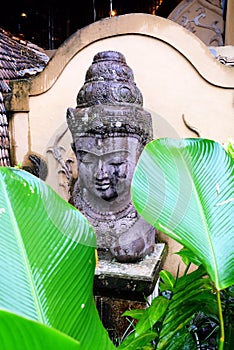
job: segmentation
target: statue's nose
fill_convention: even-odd
[[[108,176],[107,166],[103,160],[99,159],[98,164],[98,166],[96,174],[96,178],[97,180],[101,180],[107,178]]]

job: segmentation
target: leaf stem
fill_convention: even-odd
[[[217,290],[217,300],[219,316],[220,324],[220,338],[218,350],[223,350],[224,346],[225,334],[224,327],[224,323],[222,309],[221,299],[220,294],[220,290]]]

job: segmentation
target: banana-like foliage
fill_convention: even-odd
[[[139,214],[147,221],[158,229],[185,246],[187,250],[180,254],[189,260],[202,265],[198,270],[175,281],[166,271],[161,271],[161,277],[167,281],[166,286],[161,285],[161,291],[168,290],[172,297],[167,302],[163,296],[156,297],[147,311],[139,314],[133,310],[123,314],[138,319],[135,331],[121,344],[120,349],[130,349],[133,341],[136,349],[192,349],[196,346],[187,328],[196,312],[205,310],[220,321],[220,334],[219,349],[229,349],[228,341],[224,342],[224,328],[228,329],[228,338],[233,331],[233,325],[224,325],[222,311],[220,291],[226,289],[234,284],[234,161],[219,143],[208,139],[185,139],[179,140],[166,138],[151,141],[146,146],[141,155],[133,176],[131,192],[133,202]],[[143,347],[142,339],[145,333],[148,337]],[[153,331],[155,336],[154,340],[149,339]],[[213,301],[217,294],[217,302]],[[212,306],[212,310],[207,309]]]
[[[95,256],[96,238],[95,233],[85,217],[76,209],[60,197],[44,182],[20,169],[1,167],[0,172],[0,316],[0,338],[1,350],[38,349],[99,349],[109,350],[115,348],[101,322],[96,308],[93,296],[93,280],[96,261]]]
[[[101,323],[94,303],[92,291],[95,262],[95,233],[84,217],[73,207],[64,201],[46,184],[24,171],[10,168],[0,168],[0,309],[0,342],[2,350],[57,349],[99,349],[108,350],[114,347]],[[145,147],[134,174],[131,191],[134,205],[142,217],[160,230],[176,240],[189,249],[194,257],[205,267],[205,272],[199,268],[195,273],[175,281],[167,272],[161,271],[162,280],[161,291],[173,293],[171,297],[160,296],[154,300],[150,308],[133,313],[138,320],[136,331],[118,348],[123,349],[194,349],[191,336],[186,327],[200,307],[212,307],[211,311],[214,316],[217,312],[213,302],[212,283],[216,294],[234,284],[234,200],[234,173],[233,160],[218,143],[211,140],[199,139],[176,140],[172,139],[160,139],[151,142]],[[208,277],[204,278],[204,274],[208,273]]]
[[[208,139],[185,139],[179,140],[167,138],[153,141],[147,144],[141,155],[133,177],[131,192],[134,205],[141,216],[151,224],[189,249],[202,263],[218,291],[227,288],[234,284],[234,161],[219,143]]]

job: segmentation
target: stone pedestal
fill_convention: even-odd
[[[154,297],[154,293],[157,294],[155,287],[159,277],[159,273],[162,267],[163,262],[166,256],[166,245],[163,243],[157,243],[155,247],[154,253],[149,256],[146,256],[142,261],[135,263],[121,263],[113,261],[99,260],[95,273],[94,286],[94,293],[97,307],[99,314],[104,326],[108,331],[111,339],[117,346],[118,343],[132,328],[128,319],[121,316],[124,311],[132,309],[141,309],[146,308],[149,299]]]

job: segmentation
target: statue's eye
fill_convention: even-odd
[[[120,166],[126,163],[124,162],[126,161],[112,161],[110,164],[114,166]]]
[[[87,165],[90,164],[92,164],[94,160],[93,160],[92,156],[88,153],[84,151],[79,151],[77,154],[77,155],[79,162]]]
[[[80,159],[80,163],[82,163],[86,165],[91,164],[92,164],[92,162],[84,159]]]

